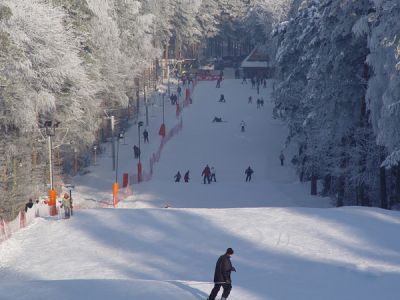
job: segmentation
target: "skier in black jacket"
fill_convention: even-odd
[[[223,287],[223,292],[221,300],[226,300],[228,297],[232,288],[231,276],[231,272],[236,270],[232,265],[230,259],[234,252],[232,248],[227,248],[226,253],[220,256],[216,264],[215,272],[214,277],[214,282],[215,284],[208,299],[209,300],[215,300],[216,297],[221,287]]]

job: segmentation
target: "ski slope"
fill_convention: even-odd
[[[103,202],[111,201],[111,191],[116,172],[111,169],[110,144],[87,175],[74,177],[74,201],[80,208],[71,219],[37,218],[32,225],[16,233],[8,240],[0,244],[0,300],[17,299],[116,299],[205,300],[211,290],[215,261],[230,246],[236,251],[231,260],[238,272],[232,274],[233,288],[229,299],[235,300],[388,299],[398,299],[400,272],[400,241],[397,236],[400,228],[400,216],[398,212],[358,207],[332,208],[328,199],[308,196],[309,184],[299,184],[290,165],[280,166],[278,156],[284,146],[285,128],[279,121],[271,118],[270,87],[260,90],[265,102],[263,109],[256,109],[256,91],[236,80],[223,80],[220,90],[215,88],[215,82],[202,82],[197,85],[192,104],[183,111],[183,130],[166,144],[163,150],[160,161],[155,167],[153,180],[132,186],[132,194],[128,193],[117,208],[99,208]],[[150,154],[159,146],[158,130],[161,118],[161,97],[155,97],[149,110],[149,122],[150,144],[142,144],[142,161],[145,170]],[[123,173],[134,174],[137,161],[133,160],[132,147],[138,138],[137,128],[134,124],[126,134],[125,145],[119,145],[119,181]],[[200,174],[206,163],[217,169],[217,183],[203,185]],[[175,116],[175,108],[165,101],[167,130],[180,121]],[[182,174],[190,169],[191,179],[189,183],[174,183],[173,176],[179,169]],[[251,183],[244,182],[244,170],[250,165],[255,170]],[[242,119],[247,123],[246,131],[241,134],[239,125]],[[225,123],[211,123],[214,116],[222,117]],[[221,93],[225,95],[226,103],[217,102]],[[253,104],[247,104],[247,98],[253,95]],[[290,149],[285,149],[286,157],[290,157]]]

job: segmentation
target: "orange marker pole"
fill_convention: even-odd
[[[50,211],[50,215],[53,216],[57,215],[56,202],[56,191],[54,189],[50,189],[49,192],[49,201]]]
[[[118,203],[118,182],[115,182],[113,185],[113,206],[116,207]]]

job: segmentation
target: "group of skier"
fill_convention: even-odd
[[[211,167],[207,164],[200,175],[203,177],[203,184],[209,184],[212,182],[217,182],[216,177],[216,172],[215,167]],[[252,168],[249,166],[245,171],[246,178],[245,179],[246,183],[251,181],[251,177],[254,172]],[[182,176],[179,170],[174,176],[174,181],[179,183],[182,177]],[[184,175],[183,180],[184,178],[184,182],[189,182],[190,178],[189,177],[190,171],[188,170]]]
[[[172,93],[170,96],[170,99],[171,105],[176,105],[176,104],[178,100],[178,96],[176,94]]]
[[[206,181],[209,185],[212,181],[216,182],[216,171],[214,167],[212,165],[211,169],[208,164],[207,164],[205,168],[203,170],[201,174],[202,177],[203,175],[203,183],[206,184]]]
[[[179,170],[174,176],[174,181],[176,182],[180,182],[181,178],[181,174]],[[187,171],[184,175],[184,182],[189,182],[190,177],[189,176],[190,172],[188,169]]]

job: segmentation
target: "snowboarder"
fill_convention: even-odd
[[[244,121],[242,120],[240,124],[241,130],[241,132],[244,132],[245,130],[245,125],[246,125]]]
[[[246,178],[246,182],[250,182],[251,181],[251,177],[254,172],[251,168],[250,166],[245,170]]]
[[[180,182],[181,176],[180,172],[178,171],[174,177],[175,181],[176,182]]]
[[[184,182],[189,182],[189,178],[190,180],[189,175],[189,169],[184,175]]]
[[[226,300],[228,297],[232,288],[231,273],[232,271],[236,272],[236,269],[233,267],[230,259],[234,252],[232,248],[228,248],[224,254],[220,256],[216,264],[214,275],[214,286],[207,300],[215,300],[216,297],[221,287],[223,288],[223,291],[221,300]]]
[[[211,174],[210,181],[212,181],[216,182],[216,172],[214,167],[212,165],[210,172]]]
[[[249,96],[248,101],[249,104],[253,103],[252,102],[252,96]]]
[[[209,185],[211,181],[210,178],[210,168],[207,164],[203,171],[202,172],[203,179],[203,183],[206,184],[206,180],[207,181]]]
[[[282,150],[279,157],[280,161],[282,167],[284,164],[285,157],[283,153],[283,152]]]
[[[144,143],[149,143],[148,132],[146,128],[143,132]]]
[[[221,94],[219,101],[220,102],[226,102],[224,95],[225,94]]]

